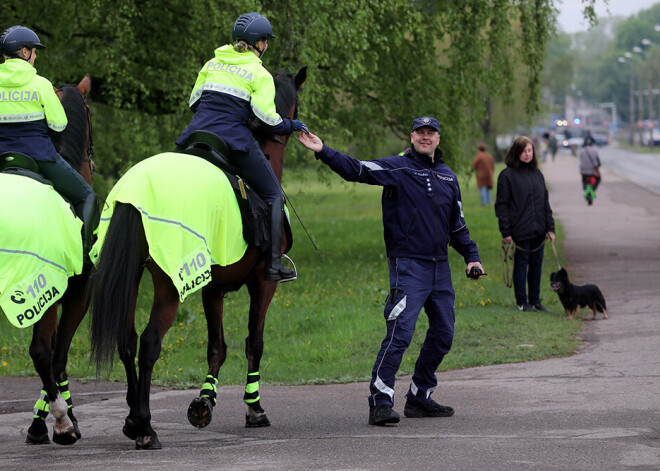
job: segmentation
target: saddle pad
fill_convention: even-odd
[[[240,260],[245,253],[247,245],[242,236],[242,222],[238,204],[228,180],[222,171],[212,164],[198,157],[176,153],[162,153],[144,160],[132,167],[115,185],[109,194],[101,216],[98,233],[98,240],[90,253],[91,261],[97,262],[114,207],[117,202],[130,204],[140,211],[151,258],[170,278],[178,291],[181,302],[189,295],[210,282],[212,264],[227,266]]]
[[[81,273],[83,264],[81,230],[82,222],[73,213],[69,205],[52,187],[20,175],[0,174],[0,306],[11,323],[16,327],[25,328],[37,322],[48,308],[57,302],[64,295],[70,277]]]

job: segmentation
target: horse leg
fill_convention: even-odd
[[[52,363],[53,374],[58,389],[62,397],[67,403],[67,414],[73,425],[76,438],[80,440],[81,434],[77,420],[73,412],[73,407],[66,369],[68,354],[72,339],[86,313],[89,306],[89,300],[85,292],[89,275],[89,268],[85,268],[83,274],[70,279],[67,291],[61,302],[62,308],[62,313],[58,324]]]
[[[67,445],[75,443],[77,439],[74,430],[73,424],[67,415],[67,408],[66,403],[58,391],[52,369],[52,353],[57,321],[57,305],[53,305],[45,312],[41,320],[34,325],[32,341],[29,350],[36,370],[42,380],[43,388],[42,393],[43,399],[38,400],[36,405],[33,423],[29,429],[26,442],[30,444],[39,444],[48,443],[47,436],[47,429],[45,425],[45,418],[50,410],[56,420],[54,427],[53,439],[57,444]],[[44,430],[46,435],[45,440],[44,437]]]
[[[224,292],[208,284],[202,290],[203,307],[207,322],[208,338],[207,356],[208,368],[207,375],[198,397],[194,398],[188,409],[188,420],[194,426],[200,428],[206,427],[211,422],[213,409],[217,403],[217,386],[219,369],[225,363],[227,348],[224,337],[223,321],[223,312]]]
[[[245,351],[248,364],[248,371],[244,399],[248,409],[246,416],[246,427],[262,427],[269,426],[270,422],[260,404],[259,384],[260,378],[259,367],[263,352],[263,334],[267,310],[277,287],[277,283],[263,280],[248,284],[248,290],[251,298],[250,307],[248,332]]]
[[[161,352],[162,340],[174,321],[179,302],[178,292],[167,275],[157,266],[153,264],[150,266],[154,287],[154,298],[149,322],[140,337],[140,346],[138,358],[139,375],[138,380],[136,411],[134,415],[137,425],[138,435],[136,439],[136,449],[158,449],[162,448],[156,433],[151,426],[151,418],[149,398],[150,394],[150,385],[154,366]]]
[[[127,386],[126,401],[129,408],[129,413],[125,420],[122,431],[125,436],[132,440],[136,440],[138,436],[138,427],[136,417],[137,410],[138,376],[135,361],[137,353],[137,346],[138,338],[134,323],[134,319],[137,302],[139,284],[144,270],[140,269],[137,273],[131,312],[134,313],[130,323],[130,331],[128,335],[127,345],[127,349],[124,351],[119,350],[119,356],[124,366],[127,380]]]

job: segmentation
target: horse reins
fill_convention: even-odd
[[[512,288],[512,271],[509,264],[514,258],[515,251],[518,250],[525,252],[532,253],[541,249],[546,242],[545,238],[542,243],[536,248],[529,250],[523,248],[519,246],[514,242],[510,244],[502,243],[503,259],[503,282],[507,288]],[[553,240],[551,244],[558,267],[560,270],[561,268],[557,252],[554,242]]]

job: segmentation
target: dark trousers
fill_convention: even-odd
[[[424,307],[429,324],[425,339],[415,366],[412,382],[407,397],[422,403],[429,403],[431,394],[438,384],[434,373],[452,346],[455,318],[454,303],[455,297],[448,260],[437,262],[406,258],[389,259],[390,283],[390,293],[387,299],[384,311],[387,331],[378,353],[372,372],[369,402],[370,407],[383,404],[393,405],[395,377],[405,352],[411,343],[420,311]]]
[[[596,177],[593,175],[582,175],[582,182],[583,190],[586,190],[586,187],[589,182],[590,179],[594,179],[594,183],[592,184],[592,188],[594,192],[595,192],[600,183],[601,179],[600,177]]]
[[[77,171],[72,168],[58,153],[53,161],[36,161],[42,174],[53,183],[54,189],[60,194],[69,200],[74,207],[77,207],[88,194],[93,193],[93,190]]]
[[[232,164],[238,169],[240,177],[243,177],[250,187],[254,189],[257,193],[266,203],[270,203],[275,199],[283,197],[281,187],[273,170],[259,146],[256,140],[251,145],[248,152],[232,151]]]
[[[517,246],[514,254],[513,283],[515,296],[517,304],[521,305],[528,302],[533,305],[540,304],[540,287],[542,272],[542,264],[544,256],[544,244],[545,236],[521,241],[515,241]],[[526,284],[529,291],[529,295],[526,294]]]

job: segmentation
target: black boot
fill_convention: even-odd
[[[83,243],[83,263],[91,263],[89,256],[89,251],[92,249],[94,232],[99,224],[100,214],[98,207],[96,194],[92,192],[87,195],[76,207],[76,215],[82,220],[83,224],[81,232]]]
[[[284,267],[281,260],[282,234],[283,220],[284,214],[282,198],[277,198],[269,205],[270,211],[271,247],[266,253],[265,277],[267,280],[284,282],[295,280],[297,276],[295,271]]]

